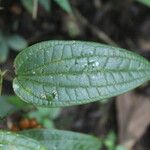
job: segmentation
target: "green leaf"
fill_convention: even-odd
[[[136,0],[139,2],[149,7],[150,7],[150,0]]]
[[[56,119],[56,116],[57,118],[60,112],[60,108],[48,108],[38,107],[38,109],[30,112],[29,111],[28,116],[31,118],[36,118],[37,121],[42,125],[44,126],[42,127],[50,128],[54,128],[54,125],[53,120]]]
[[[24,102],[19,98],[16,96],[3,96],[6,97],[8,102],[12,105],[13,105],[19,109],[22,108],[29,106],[28,104]]]
[[[140,85],[146,81],[150,79],[150,64],[147,60],[140,56],[129,51],[123,49],[100,44],[92,42],[70,41],[47,41],[36,44],[26,49],[19,54],[15,60],[16,75],[17,75],[13,82],[13,87],[16,94],[22,99],[27,102],[32,103],[35,105],[42,106],[53,107],[74,105],[92,102],[109,98],[121,94],[130,90]]]
[[[9,50],[7,44],[4,42],[0,42],[0,63],[4,63],[7,59]]]
[[[107,136],[104,142],[104,143],[108,150],[109,149],[113,149],[114,146],[115,148],[116,138],[117,138],[114,132],[110,132]]]
[[[27,41],[22,37],[18,35],[13,35],[9,37],[8,40],[8,44],[10,47],[11,48],[14,50],[20,51],[21,50],[27,47]]]
[[[4,39],[4,36],[1,30],[0,31],[0,41],[1,43]]]
[[[3,63],[7,60],[9,49],[6,42],[4,41],[6,41],[5,37],[6,38],[4,34],[3,34],[1,30],[0,31],[0,63]]]
[[[28,114],[30,118],[33,118],[38,116],[42,118],[39,120],[46,118],[44,117],[51,119],[56,119],[58,116],[60,112],[60,108],[48,108],[38,107],[38,109],[33,111],[29,112],[29,114]]]
[[[46,11],[50,12],[51,9],[50,4],[50,0],[39,0],[39,3],[43,6]]]
[[[51,129],[54,129],[55,127],[55,126],[52,120],[44,119],[43,120],[42,124],[43,126],[43,127]]]
[[[54,0],[63,10],[69,13],[72,13],[72,10],[70,4],[68,0]]]
[[[24,107],[25,105],[26,104],[17,97],[15,96],[0,96],[0,118],[2,118],[10,114],[11,113],[13,113],[15,111],[19,110],[19,109]]]
[[[38,107],[38,111],[39,113],[42,117],[46,117],[46,116],[51,119],[56,119],[60,112],[60,108],[44,108]]]
[[[23,134],[30,137],[35,139],[39,141],[42,144],[49,150],[99,150],[101,146],[101,144],[100,140],[92,136],[82,134],[73,132],[57,130],[41,129],[33,129],[35,130],[31,130],[23,131],[22,134]]]
[[[34,0],[21,0],[21,1],[23,5],[27,10],[31,15],[33,11],[33,4],[34,6],[33,1]]]
[[[126,147],[125,147],[122,145],[118,145],[116,148],[116,150],[127,150]]]
[[[46,150],[39,142],[33,139],[26,137],[25,136],[13,133],[4,131],[0,131],[0,149],[3,150],[7,150],[11,149],[16,150],[28,150],[26,149],[31,150]]]

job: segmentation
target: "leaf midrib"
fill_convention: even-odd
[[[68,60],[72,60],[77,61],[79,59],[83,59],[88,58],[86,59],[90,58],[93,59],[91,58],[96,58],[96,57],[100,59],[103,57],[104,58],[109,58],[107,59],[112,58],[117,58],[126,59],[130,61],[137,61],[141,63],[144,62],[146,64],[144,61],[144,58],[140,59],[142,58],[135,59],[135,57],[131,58],[130,59],[131,55],[130,57],[125,57],[117,55],[99,55],[101,56],[94,54],[96,55],[91,55],[79,56],[68,58],[52,61],[52,60],[44,64],[40,65],[37,66],[31,69],[25,70],[26,74],[28,72],[34,71],[41,68],[45,67],[50,64],[60,63],[64,62]],[[21,74],[22,72],[21,73],[19,72],[22,67],[23,63],[18,69],[16,73],[17,73]],[[27,62],[27,59],[26,60]],[[17,62],[16,63],[17,65]]]
[[[80,71],[76,71],[72,72],[74,71],[70,72],[72,71],[58,72],[56,72],[52,73],[54,72],[46,73],[42,72],[44,73],[38,73],[32,74],[34,73],[28,74],[18,74],[19,77],[28,77],[32,76],[31,77],[35,76],[40,77],[49,76],[53,77],[51,76],[56,76],[61,75],[59,76],[66,75],[84,75],[82,74],[90,75],[88,74],[93,73],[94,76],[94,73],[105,73],[103,74],[108,73],[128,73],[130,74],[132,72],[137,72],[137,73],[141,71],[144,72],[150,72],[150,69],[138,69],[140,70],[134,69],[100,69],[98,70],[92,70],[86,71],[84,70]]]
[[[64,87],[69,88],[81,88],[79,87],[83,88],[96,87],[94,88],[98,87],[97,88],[109,86],[114,86],[126,84],[131,83],[133,81],[134,81],[138,80],[142,78],[143,79],[147,77],[143,77],[135,78],[131,80],[124,81],[116,83],[107,84],[103,85],[94,85],[96,86],[89,84],[89,86],[84,86],[82,85],[76,86],[72,84],[73,85],[62,84],[64,85],[59,84],[55,84],[46,82],[41,82],[37,80],[32,79],[25,77],[20,80],[24,80],[23,79],[30,81],[32,83],[33,82],[37,83],[41,85],[42,84],[43,85],[44,84],[46,86],[52,87],[56,86],[57,88],[61,87],[62,89],[62,87],[66,88]]]

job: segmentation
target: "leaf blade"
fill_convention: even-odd
[[[62,9],[68,13],[72,13],[72,8],[71,10],[70,2],[67,0],[54,0]]]
[[[13,49],[14,50],[19,51],[27,47],[27,42],[23,37],[16,34],[11,36],[8,38],[8,43],[9,47]]]
[[[148,7],[150,7],[150,1],[148,0],[135,0],[137,1],[144,5]]]
[[[13,83],[16,94],[23,99],[36,105],[43,106],[50,106],[54,107],[59,106],[66,106],[79,104],[86,103],[99,100],[109,98],[121,94],[130,90],[149,80],[149,75],[150,71],[149,67],[150,65],[148,61],[142,57],[126,50],[96,43],[91,42],[69,41],[49,41],[36,44],[28,48],[18,55],[15,61],[16,73],[18,75],[15,79]]]
[[[33,5],[34,7],[33,0],[21,0],[22,4],[31,15],[33,11]]]
[[[99,150],[101,146],[101,144],[100,140],[92,136],[87,135],[73,132],[67,131],[56,130],[42,129],[35,129],[31,130],[27,130],[22,132],[20,132],[24,135],[37,140],[48,149],[50,150],[54,149],[65,150],[94,150]]]
[[[23,150],[27,149],[32,150],[46,150],[43,146],[42,147],[40,143],[39,145],[39,142],[33,139],[26,137],[22,135],[17,134],[10,132],[4,131],[0,131],[0,145],[1,149],[18,149]]]
[[[6,117],[6,116],[11,114],[13,112],[17,111],[27,105],[17,97],[15,96],[0,96],[0,119]]]
[[[50,0],[46,0],[42,1],[44,0],[39,0],[39,2],[44,8],[47,12],[50,12],[51,10],[51,4]]]
[[[2,42],[0,42],[0,63],[4,63],[7,59],[9,51],[9,49],[6,43]]]

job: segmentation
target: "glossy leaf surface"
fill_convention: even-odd
[[[99,150],[101,146],[101,144],[100,140],[92,136],[82,134],[73,132],[63,131],[57,130],[39,129],[35,129],[33,130],[29,130],[21,132],[26,136],[28,136],[37,140],[49,150]]]
[[[91,42],[69,41],[47,41],[36,44],[26,49],[19,54],[15,61],[16,75],[18,76],[14,79],[13,86],[14,90],[19,97],[25,101],[36,105],[49,107],[64,106],[74,105],[86,103],[105,99],[121,94],[130,90],[140,85],[146,81],[150,79],[150,64],[147,60],[142,57],[138,55],[123,49],[100,44]]]

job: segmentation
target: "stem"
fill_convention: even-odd
[[[38,0],[33,0],[33,11],[32,15],[33,19],[36,19],[37,17],[38,4]]]
[[[0,69],[0,97],[2,93],[3,78],[3,77],[6,73],[7,71],[6,70],[2,72]]]

